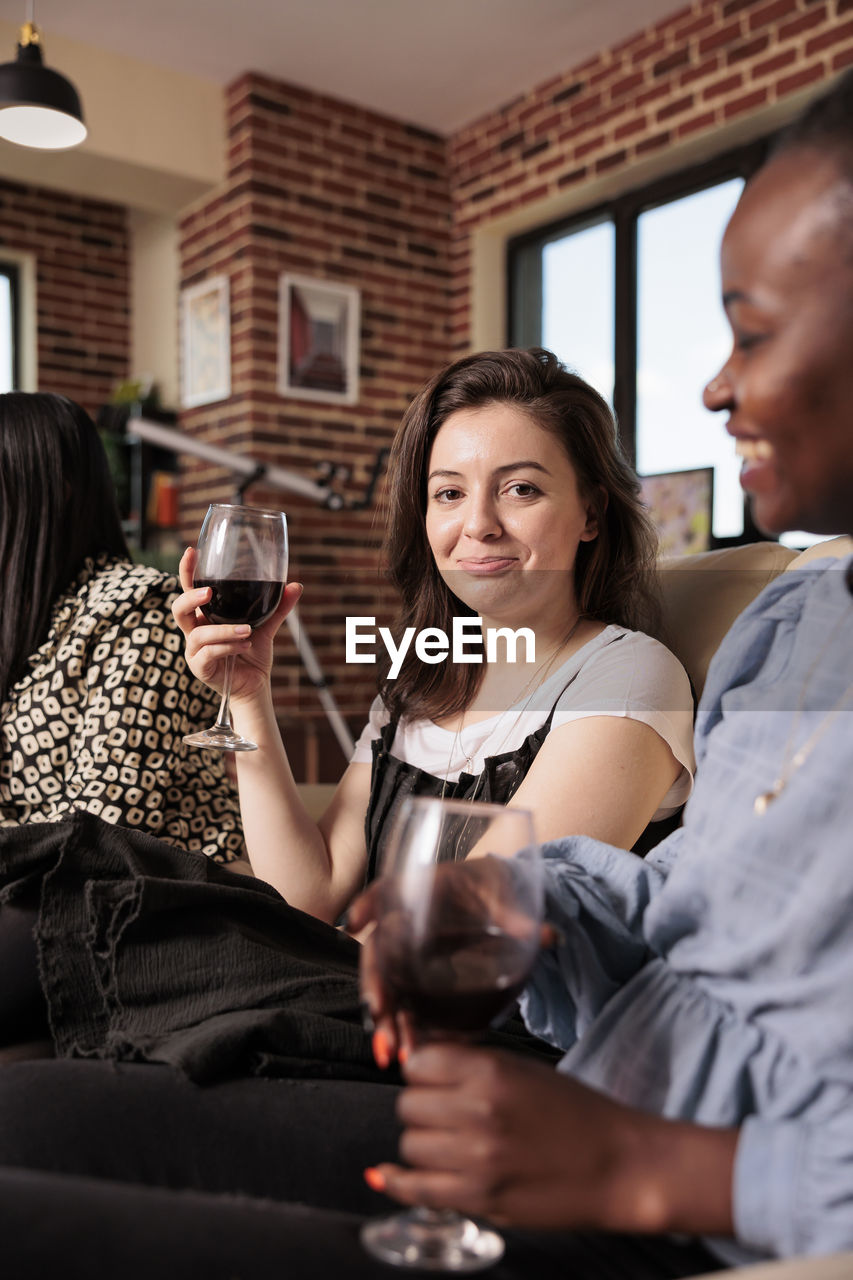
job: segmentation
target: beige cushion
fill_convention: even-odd
[[[735,619],[771,580],[797,557],[795,552],[777,543],[758,542],[699,554],[661,560],[659,564],[664,607],[665,641],[684,665],[694,684],[697,696],[701,695],[710,660]]]
[[[850,1280],[853,1275],[853,1251],[819,1257],[808,1257],[761,1263],[704,1275],[694,1280]]]
[[[842,558],[853,554],[853,538],[846,536],[839,536],[816,544],[795,556],[786,568],[795,569],[814,560],[829,556]]]

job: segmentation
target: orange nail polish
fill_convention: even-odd
[[[381,1192],[385,1190],[385,1179],[383,1175],[377,1168],[370,1167],[364,1170],[364,1179],[368,1186],[374,1191]]]
[[[409,1050],[404,1046],[400,1046],[398,1053],[398,1060],[401,1065],[405,1065],[409,1057]]]
[[[374,1058],[380,1068],[388,1068],[391,1059],[390,1050],[387,1036],[381,1029],[374,1032],[372,1040],[372,1049]]]

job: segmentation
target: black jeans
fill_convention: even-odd
[[[393,1270],[368,1258],[358,1241],[362,1220],[395,1207],[365,1186],[363,1167],[395,1156],[398,1128],[393,1112],[396,1088],[367,1082],[248,1079],[198,1088],[167,1067],[60,1060],[14,1064],[0,1069],[0,1232],[4,1274],[23,1280],[61,1274],[64,1280],[95,1280],[120,1274],[123,1280],[187,1280],[313,1280],[391,1277]],[[597,1235],[507,1232],[507,1256],[489,1274],[495,1280],[662,1280],[714,1270],[718,1264],[700,1244]]]
[[[0,986],[0,1048],[49,1036],[46,1002],[39,982],[37,948],[33,933],[39,911],[35,904],[4,904],[0,905],[0,972],[3,976]]]

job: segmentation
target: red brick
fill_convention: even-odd
[[[769,43],[769,36],[764,34],[729,49],[726,55],[727,65],[731,65],[754,57],[765,50]]]
[[[704,129],[710,129],[715,123],[717,118],[715,111],[709,111],[699,116],[689,119],[678,126],[676,134],[679,138],[684,137]]]
[[[765,87],[753,91],[738,98],[727,101],[723,107],[724,119],[729,119],[748,111],[754,110],[765,103],[768,95]]]
[[[642,72],[634,72],[613,83],[610,89],[610,94],[612,98],[629,93],[643,84],[645,77]]]
[[[770,0],[772,1],[749,15],[748,26],[751,32],[776,21],[797,10],[797,0]]]
[[[822,78],[822,70],[819,64],[803,70],[793,75],[780,80],[777,86],[777,96],[782,97],[799,89],[813,83]]]
[[[646,129],[647,125],[647,118],[643,115],[638,117],[625,123],[614,131],[614,140],[618,141],[631,136]]]
[[[720,67],[720,57],[714,56],[691,68],[684,72],[679,78],[679,85],[683,87],[700,79],[703,79],[714,73]]]
[[[780,39],[789,39],[822,23],[826,17],[826,8],[822,5],[821,8],[802,15],[798,18],[780,27],[778,35]]]
[[[636,65],[640,62],[649,58],[653,57],[664,50],[665,46],[665,40],[661,37],[649,41],[641,45],[632,52],[631,59],[632,63]]]
[[[657,112],[656,118],[659,122],[668,119],[674,115],[682,113],[692,107],[694,102],[694,96],[691,94],[671,102]]]
[[[646,138],[637,144],[636,149],[637,154],[640,155],[652,150],[656,150],[663,146],[667,145],[671,139],[671,134],[667,131]]]
[[[708,53],[732,43],[738,39],[742,32],[741,21],[732,21],[725,26],[700,39],[698,47],[699,54],[703,56]]]
[[[601,158],[594,164],[596,173],[605,172],[624,164],[626,157],[626,152],[624,149]]]
[[[651,102],[667,96],[670,92],[670,89],[666,82],[661,82],[649,89],[644,91],[636,96],[634,104],[638,108],[646,105]]]
[[[742,85],[742,75],[738,73],[729,76],[723,79],[718,81],[704,89],[702,95],[703,99],[708,99],[731,93]]]
[[[690,61],[690,50],[686,47],[682,47],[667,55],[655,63],[652,68],[652,73],[655,77],[663,75],[668,72],[686,64]]]
[[[580,181],[587,176],[587,167],[578,167],[562,175],[557,181],[557,186],[561,189]]]
[[[601,148],[604,143],[605,139],[603,134],[600,134],[595,137],[580,145],[575,150],[575,156],[579,159],[586,155]]]
[[[766,75],[769,75],[788,66],[797,59],[797,53],[792,47],[755,65],[751,72],[753,79]]]
[[[680,44],[691,36],[695,35],[715,25],[715,15],[710,12],[705,12],[679,26],[675,26],[673,32],[673,39],[676,44]]]
[[[853,47],[838,53],[833,57],[832,64],[833,73],[839,71],[853,64]]]
[[[819,36],[814,37],[806,43],[805,49],[806,57],[837,44],[853,39],[853,20],[825,32]]]
[[[623,65],[620,59],[614,62],[603,66],[596,72],[588,76],[587,81],[590,86],[597,86],[611,79],[623,69]]]

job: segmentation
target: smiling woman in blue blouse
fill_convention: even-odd
[[[519,1227],[682,1233],[705,1236],[714,1255],[726,1261],[853,1248],[853,845],[853,563],[848,559],[781,575],[738,620],[712,663],[696,726],[697,785],[680,828],[642,863],[582,836],[546,845],[550,918],[562,933],[563,943],[545,954],[522,1004],[528,1027],[567,1050],[557,1072],[455,1046],[433,1046],[410,1054],[400,1108],[406,1169],[393,1164],[369,1171],[370,1183],[407,1203],[441,1204]],[[758,524],[770,534],[798,528],[824,534],[853,533],[853,75],[792,127],[767,164],[747,186],[724,236],[721,259],[723,298],[734,341],[729,359],[704,390],[706,407],[724,412],[743,461],[742,481]]]

